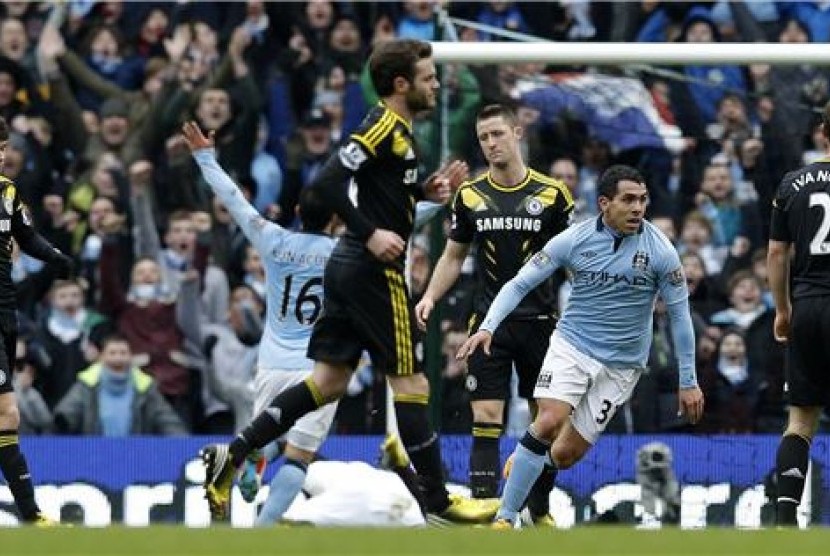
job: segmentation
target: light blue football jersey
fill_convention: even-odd
[[[642,368],[646,366],[652,338],[653,309],[658,293],[668,306],[685,301],[689,295],[678,254],[668,238],[655,226],[645,220],[639,233],[627,236],[617,236],[603,224],[601,216],[574,225],[553,238],[501,290],[480,327],[493,332],[525,295],[560,267],[567,270],[573,288],[568,304],[557,325],[558,332],[578,350],[612,368]],[[681,369],[693,374],[694,359],[693,352],[680,361]]]
[[[319,318],[323,308],[323,279],[324,269],[336,242],[331,236],[315,233],[293,232],[263,218],[245,198],[242,193],[218,163],[213,149],[203,149],[193,153],[206,181],[227,209],[261,257],[266,275],[266,321],[259,349],[259,367],[269,369],[294,370],[310,370],[314,363],[305,356],[315,321]]]

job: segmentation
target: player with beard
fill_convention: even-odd
[[[413,40],[395,40],[378,45],[369,60],[370,76],[382,101],[370,111],[363,123],[327,162],[313,184],[346,224],[348,230],[335,249],[324,271],[324,312],[315,325],[307,355],[316,362],[311,377],[284,391],[228,445],[210,445],[201,452],[207,468],[206,493],[213,517],[225,517],[236,471],[250,452],[281,436],[302,416],[342,397],[364,349],[370,353],[373,368],[385,374],[392,388],[400,434],[424,487],[427,510],[448,520],[472,522],[485,521],[496,512],[496,501],[476,501],[450,496],[445,487],[438,437],[430,425],[428,412],[429,384],[416,360],[414,339],[417,333],[404,278],[405,247],[413,229],[416,201],[421,198],[439,199],[448,195],[451,187],[460,183],[467,174],[466,164],[456,162],[446,165],[419,186],[417,153],[410,123],[417,113],[434,108],[439,85],[429,43]],[[351,179],[357,191],[357,207],[349,199],[345,185]]]
[[[419,324],[424,327],[436,303],[457,280],[472,244],[476,244],[477,282],[473,311],[469,324],[471,333],[477,329],[499,289],[519,271],[522,266],[554,236],[566,228],[574,204],[570,192],[563,182],[550,178],[526,166],[521,151],[522,129],[513,110],[501,105],[488,105],[477,116],[476,131],[480,146],[489,164],[489,170],[461,186],[454,199],[450,236],[427,289],[415,311]],[[473,418],[473,440],[470,456],[470,487],[475,498],[497,497],[499,481],[499,441],[503,428],[505,400],[510,397],[510,383],[514,365],[519,379],[518,395],[528,400],[534,413],[533,390],[555,325],[556,289],[552,280],[547,280],[527,296],[496,335],[491,358],[478,351],[470,358],[466,383],[470,396]],[[534,488],[528,504],[533,523],[550,523],[548,499],[553,482],[553,468],[548,468]]]

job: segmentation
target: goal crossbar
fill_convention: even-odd
[[[801,64],[830,65],[830,44],[824,43],[618,43],[554,42],[521,43],[505,42],[433,42],[433,57],[438,62],[457,62],[473,64],[539,62],[553,64],[591,65],[596,64],[618,65],[633,64],[682,65],[748,64],[761,63],[777,65],[797,65]]]

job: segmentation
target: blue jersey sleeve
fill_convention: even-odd
[[[695,358],[695,338],[688,300],[684,299],[666,307],[669,315],[675,352],[678,360],[679,385],[682,389],[697,386]]]
[[[571,249],[573,234],[566,231],[554,237],[521,268],[517,275],[502,287],[492,303],[479,329],[493,333],[501,323],[519,304],[526,295],[554,273],[559,268],[565,265]]]
[[[244,197],[241,191],[226,172],[222,169],[217,160],[214,149],[201,149],[194,152],[193,156],[199,167],[204,178],[213,191],[226,207],[235,221],[258,252],[264,253],[273,248],[275,243],[281,242],[287,233],[284,229],[276,224],[265,219]]]
[[[695,338],[688,300],[688,290],[685,275],[676,249],[664,238],[663,248],[660,254],[659,262],[656,266],[659,294],[666,304],[670,319],[675,352],[678,360],[679,379],[680,387],[685,388],[696,386],[697,382],[695,371]]]
[[[688,290],[684,272],[677,252],[666,239],[666,244],[660,252],[658,262],[655,266],[659,295],[668,306],[682,301],[688,299]]]

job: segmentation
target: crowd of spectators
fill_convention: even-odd
[[[14,373],[25,431],[34,434],[227,433],[246,419],[245,389],[251,386],[265,287],[262,261],[200,178],[178,130],[189,118],[215,133],[219,160],[261,213],[287,227],[296,226],[295,203],[327,157],[377,100],[363,65],[374,43],[396,37],[443,39],[446,19],[438,17],[435,2],[134,2],[73,0],[59,3],[4,1],[0,4],[0,113],[13,127],[4,170],[30,205],[40,232],[78,262],[78,279],[57,282],[37,261],[18,255],[12,273],[19,290],[21,332]],[[477,108],[496,101],[515,105],[526,128],[525,148],[530,166],[562,179],[574,192],[578,220],[597,214],[595,184],[600,171],[616,161],[635,165],[646,174],[653,203],[649,214],[677,244],[689,284],[698,338],[698,374],[707,397],[707,417],[697,432],[780,432],[784,417],[782,349],[773,341],[765,256],[771,197],[783,173],[817,157],[824,150],[814,111],[828,100],[830,73],[824,67],[711,64],[658,71],[534,64],[461,66],[441,65],[442,86],[448,90],[448,143],[441,149],[442,127],[436,115],[416,122],[416,135],[426,171],[434,169],[447,152],[479,170],[484,164],[473,132]],[[556,41],[805,42],[829,40],[830,10],[825,2],[599,2],[564,0],[557,2],[445,2],[459,41],[501,41],[500,30],[523,33]],[[642,432],[687,430],[676,418],[676,374],[669,322],[660,306],[656,307],[651,365],[631,403],[619,414],[612,430]],[[462,368],[450,355],[464,332],[474,260],[445,306],[443,328],[443,359],[443,430],[469,433],[469,413]],[[356,373],[335,425],[340,433],[380,432],[383,428],[384,384],[366,370]],[[658,131],[637,135],[585,100],[593,90],[583,89],[575,104],[568,83],[581,76],[607,89],[604,103],[650,109],[655,128],[676,130],[670,141]],[[428,282],[435,241],[445,225],[439,217],[416,236],[411,251],[412,286],[415,299]]]

